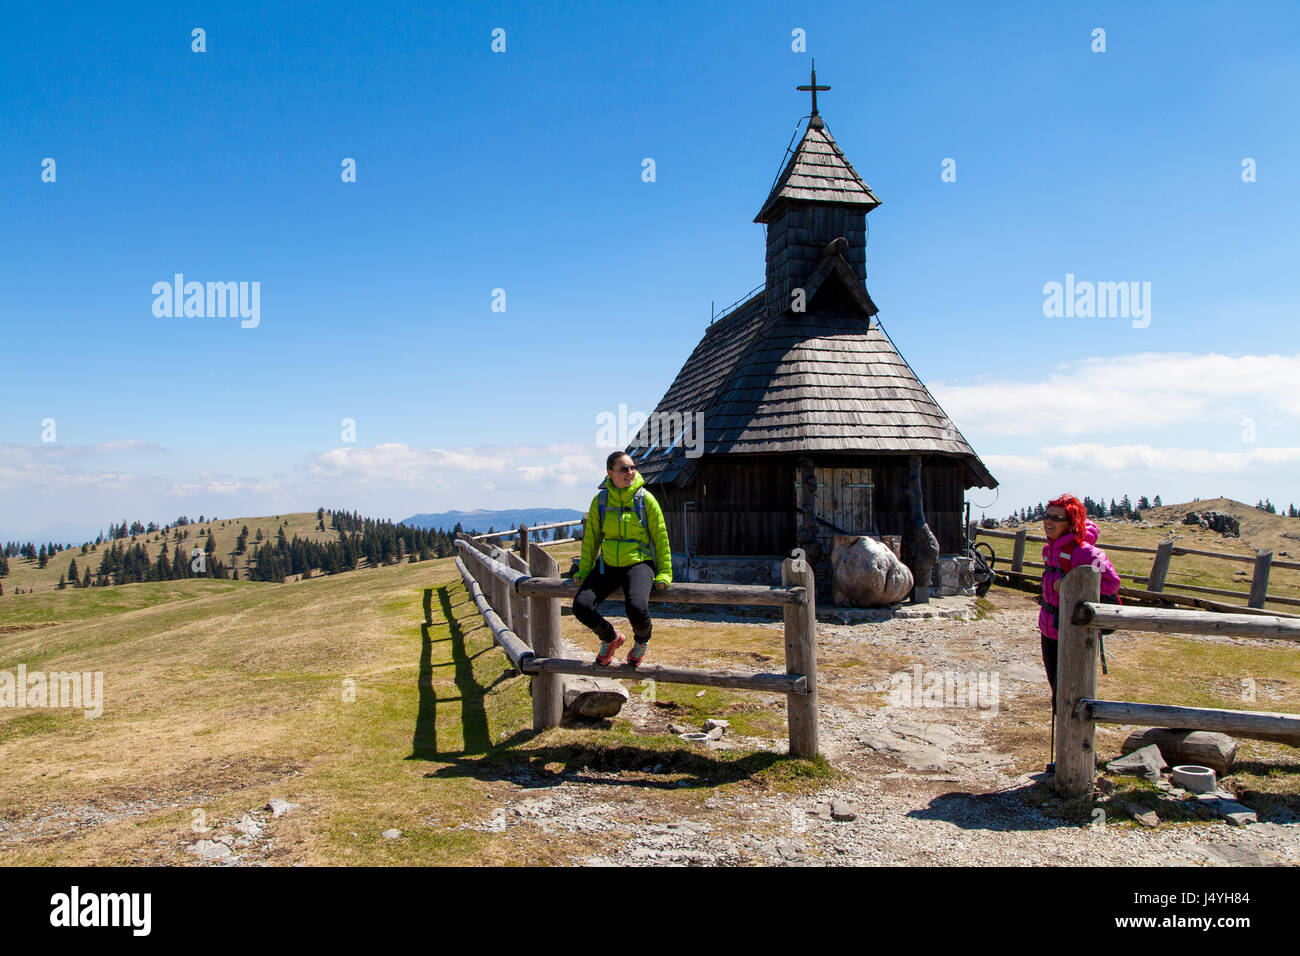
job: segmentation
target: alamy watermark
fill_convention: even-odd
[[[256,328],[260,323],[260,281],[212,282],[185,281],[183,273],[176,273],[172,282],[160,281],[153,284],[151,292],[155,296],[152,308],[154,317],[195,317],[199,318],[240,317],[242,328]]]
[[[1066,273],[1065,282],[1050,281],[1044,284],[1042,291],[1044,296],[1043,315],[1050,318],[1132,318],[1132,328],[1147,328],[1151,320],[1151,282],[1108,282],[1076,281],[1074,273]]]
[[[647,456],[672,450],[681,445],[687,458],[700,458],[703,453],[704,412],[654,412],[649,414],[639,411],[629,412],[626,403],[620,403],[617,412],[602,411],[596,415],[596,445],[626,448],[634,439],[644,439],[638,443],[649,447],[640,453]]]
[[[16,673],[0,669],[0,707],[43,709],[61,709],[82,708],[87,718],[96,719],[103,714],[103,672],[57,672],[28,671],[25,664],[19,664]]]
[[[898,671],[891,675],[890,705],[917,708],[946,708],[963,707],[980,710],[983,717],[995,717],[999,709],[999,672],[926,671],[918,663],[910,671]]]
[[[93,927],[109,927],[130,928],[135,937],[149,936],[151,931],[152,894],[148,892],[97,893],[81,891],[78,885],[72,885],[67,893],[55,893],[50,898],[50,926],[58,928]]]

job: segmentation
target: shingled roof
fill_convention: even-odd
[[[781,199],[794,199],[816,202],[830,202],[862,207],[862,212],[868,212],[881,204],[844,155],[819,117],[813,115],[801,140],[754,221],[758,223],[767,223]]]
[[[997,482],[880,328],[860,304],[866,292],[846,264],[828,271],[828,285],[858,283],[861,295],[844,295],[839,307],[796,312],[769,313],[761,292],[709,327],[656,408],[656,413],[705,414],[702,454],[789,453],[942,454],[962,458],[969,486],[995,487]],[[701,458],[688,458],[683,443],[646,448],[647,430],[643,428],[629,448],[647,482],[685,485],[693,478]],[[843,259],[838,251],[828,250],[825,258]]]

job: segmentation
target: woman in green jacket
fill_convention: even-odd
[[[576,618],[596,633],[602,640],[596,663],[602,667],[611,663],[615,650],[625,642],[625,637],[597,612],[597,607],[616,589],[623,588],[627,616],[633,628],[634,644],[627,657],[627,663],[634,668],[645,658],[652,627],[648,608],[650,588],[666,589],[672,581],[671,552],[663,514],[657,500],[644,488],[645,482],[628,454],[615,451],[607,460],[607,477],[588,509],[581,560],[574,580],[580,585],[572,609]]]

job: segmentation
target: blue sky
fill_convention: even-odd
[[[12,6],[0,39],[0,274],[6,390],[0,422],[0,538],[90,534],[111,520],[346,507],[389,517],[461,507],[583,506],[603,472],[595,416],[620,405],[650,411],[707,325],[711,301],[724,306],[763,281],[763,228],[753,223],[809,101],[794,90],[817,57],[821,112],[841,147],[884,204],[869,215],[868,285],[888,333],[1003,484],[970,497],[995,515],[1060,492],[1300,500],[1300,345],[1296,344],[1300,135],[1292,106],[1300,96],[1300,13],[1290,4],[1089,5],[1070,10],[1041,4],[472,4],[280,5],[228,4]],[[258,327],[229,318],[156,318],[151,287],[180,271],[188,280],[260,282]],[[1045,317],[1043,285],[1077,279],[1151,283],[1151,320]],[[343,159],[356,160],[356,183],[340,180]],[[206,52],[193,52],[193,28],[205,30]],[[940,179],[946,158],[956,160],[956,182]],[[1243,160],[1255,160],[1256,182],[1242,182]],[[492,311],[493,289],[505,289],[506,311]],[[490,49],[495,28],[505,29],[505,52]],[[655,160],[655,182],[642,181],[643,159]],[[44,159],[55,160],[55,182],[42,182]]]

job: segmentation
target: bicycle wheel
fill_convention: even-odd
[[[991,545],[986,542],[979,542],[974,546],[974,550],[979,553],[980,557],[991,571],[994,567],[996,562],[996,555]]]
[[[972,559],[972,571],[975,583],[975,592],[978,597],[984,597],[996,581],[997,577],[992,568],[994,558],[991,547],[986,543],[979,543],[971,548],[969,553]]]

